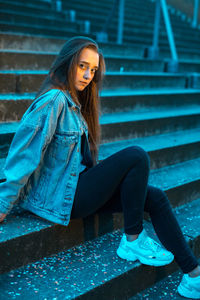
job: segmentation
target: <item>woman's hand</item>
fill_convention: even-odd
[[[0,222],[1,222],[5,219],[6,215],[7,214],[0,213]]]

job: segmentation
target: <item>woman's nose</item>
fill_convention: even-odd
[[[87,79],[87,80],[91,78],[90,69],[88,68],[85,72],[83,77],[85,78],[83,79]]]

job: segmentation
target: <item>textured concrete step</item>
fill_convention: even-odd
[[[196,72],[200,73],[200,60],[193,61],[191,60],[183,60],[185,61],[180,61],[179,66],[179,72]]]
[[[172,132],[164,134],[157,134],[152,136],[136,138],[118,141],[106,143],[102,143],[100,146],[100,151],[99,156],[100,160],[105,159],[105,158],[126,147],[133,145],[137,145],[141,147],[149,153],[151,164],[150,163],[151,169],[155,169],[168,166],[174,164],[180,163],[184,161],[191,160],[199,157],[199,145],[200,141],[199,128],[187,130]]]
[[[51,53],[28,51],[0,50],[0,69],[3,70],[47,70],[49,69],[57,54],[58,53]],[[152,60],[143,58],[137,59],[133,57],[132,58],[128,57],[113,55],[105,55],[106,69],[109,71],[130,71],[134,72],[138,71],[143,72],[162,72],[166,69],[166,65],[168,61],[165,62],[160,60]],[[198,60],[194,61],[190,60],[179,60],[179,72],[200,72],[200,63]]]
[[[62,17],[64,17],[64,14],[59,12],[56,12],[55,9],[51,8],[51,2],[46,2],[47,5],[44,6],[45,2],[40,2],[40,5],[34,5],[33,1],[29,2],[22,3],[21,1],[11,1],[8,0],[6,1],[1,0],[0,3],[0,9],[3,10],[8,10],[12,12],[28,14],[36,14],[39,16],[43,16],[44,18],[48,11],[48,16],[50,17],[57,18],[58,20]]]
[[[39,7],[47,10],[50,9],[51,5],[49,2],[49,1],[32,0],[31,0],[31,5],[34,7]],[[27,1],[25,0],[20,0],[20,5],[21,4],[25,6],[27,6]],[[18,0],[11,0],[13,1],[8,1],[10,2],[18,4],[19,2]],[[7,1],[3,1],[1,2],[7,3]]]
[[[67,40],[69,38],[46,36],[48,37],[42,36],[24,34],[6,33],[0,32],[0,49],[18,50],[29,51],[42,51],[46,53],[50,52],[59,52],[61,48]],[[128,46],[124,47],[124,45],[118,45],[111,43],[99,43],[101,49],[102,49],[103,53],[107,55],[115,53],[115,55],[124,55],[134,57],[144,57],[144,47],[136,45]]]
[[[0,159],[6,156],[12,140],[17,128],[18,124],[19,123],[13,122],[9,123],[1,123],[0,126]]]
[[[145,88],[143,89],[160,88],[176,88],[178,89],[186,87],[187,80],[187,76],[182,74],[165,73],[153,72],[139,72],[141,73],[133,72],[107,72],[103,84],[103,89],[113,89],[115,88],[119,90],[126,89],[138,89]],[[0,71],[0,93],[32,93],[37,91],[45,78],[48,72],[46,71],[20,71]]]
[[[99,7],[91,5],[88,6],[90,7],[84,7],[81,2],[81,4],[75,3],[73,1],[72,7],[69,7],[76,9],[78,18],[76,19],[84,19],[95,20],[97,19],[93,19],[96,12],[98,10],[99,14],[94,17],[98,18],[103,15],[104,21],[107,16],[105,14],[105,7],[99,6]],[[125,25],[127,19],[133,20],[133,14],[135,14],[134,19],[135,20],[139,15],[139,19],[140,23],[143,16],[146,18],[145,20],[152,18],[152,22],[151,22],[153,25],[154,15],[154,9],[153,5],[147,2],[146,1],[144,7],[142,7],[142,14],[140,13],[141,7],[141,2],[139,6],[137,3],[137,9],[135,6],[129,7],[128,4],[126,5],[127,9],[125,21]],[[177,18],[177,16],[171,15],[171,17],[172,25],[174,21],[175,22],[180,25],[184,26],[185,30],[190,27],[186,24],[183,21],[182,23],[180,18]],[[109,3],[109,7],[107,7],[107,11],[108,9],[110,10],[111,9],[111,5]],[[88,14],[88,10],[91,10],[90,14]],[[34,9],[33,8],[32,13],[33,14],[34,13]],[[9,11],[10,15],[13,11]],[[102,12],[101,14],[100,12],[102,8]],[[114,19],[113,22],[117,22]],[[50,14],[51,12],[53,10],[50,10]],[[153,12],[152,10],[151,8],[153,8]],[[101,22],[98,23],[102,23],[102,20]],[[149,7],[146,6],[149,5]],[[173,27],[178,27],[176,26],[175,26]],[[82,13],[81,15],[79,14]],[[129,15],[130,12],[130,17]],[[146,16],[144,15],[147,14]],[[93,23],[92,26],[93,28]]]
[[[63,8],[66,9],[72,9],[76,10],[76,13],[78,18],[82,18],[85,16],[89,19],[93,20],[94,15],[99,11],[99,15],[97,15],[97,18],[106,19],[108,15],[110,10],[112,9],[112,5],[106,6],[108,7],[102,6],[101,2],[94,4],[96,5],[91,5],[91,1],[88,6],[84,4],[84,6],[82,2],[76,2],[72,1],[74,2],[69,2],[63,3]],[[155,11],[155,6],[150,3],[146,1],[143,6],[141,3],[137,4],[134,3],[134,1],[126,1],[125,10],[125,21],[128,20],[137,20],[141,22],[141,23],[145,20],[149,19],[149,23],[153,23],[154,19]],[[184,22],[180,18],[175,15],[170,13],[170,11],[169,10],[170,17],[172,24],[177,23],[181,26],[183,22],[183,26],[184,26]],[[117,20],[118,14],[118,10],[117,10],[114,15],[112,20],[110,21],[114,22]],[[161,17],[162,19],[162,14]],[[188,28],[188,23],[187,26]]]
[[[126,139],[131,138],[135,138],[143,136],[150,136],[156,134],[161,134],[179,130],[192,129],[200,127],[200,111],[197,105],[195,109],[187,107],[189,108],[187,110],[178,108],[176,109],[171,109],[162,111],[146,112],[137,113],[133,111],[123,112],[125,113],[106,114],[101,117],[100,121],[102,128],[102,138],[103,142],[108,142]]]
[[[13,24],[14,26],[18,24],[36,25],[39,28],[43,28],[43,26],[53,28],[58,28],[62,29],[62,27],[67,26],[65,27],[71,31],[76,31],[78,28],[78,23],[76,22],[69,22],[67,19],[65,20],[62,15],[58,18],[52,17],[48,15],[48,12],[46,15],[40,16],[41,15],[31,13],[31,14],[13,11],[12,11],[8,9],[2,9],[0,13],[1,22],[4,21],[8,22],[12,25]]]
[[[1,275],[0,277],[1,283],[0,290],[2,299],[15,298],[19,295],[21,299],[33,298],[41,295],[47,299],[51,297],[59,299],[96,299],[126,299],[145,289],[175,271],[179,266],[174,262],[167,266],[156,268],[143,265],[138,262],[128,262],[119,258],[116,253],[123,231],[118,229],[111,233],[107,233],[94,239],[87,241],[83,244],[76,246],[40,260],[28,265]],[[200,225],[199,221],[200,205],[200,198],[187,205],[181,207],[175,213],[186,239],[192,248],[195,254],[199,256],[199,247]],[[157,237],[150,223],[144,221],[144,226],[150,236],[157,240]],[[14,253],[10,253],[12,258]]]
[[[184,130],[196,129],[200,127],[200,109],[198,105],[194,106],[187,107],[187,110],[182,108],[172,109],[168,109],[152,111],[137,112],[133,111],[113,113],[109,114],[105,114],[100,117],[100,122],[102,130],[102,142],[105,143],[128,139],[151,136],[157,134],[163,134],[177,131]],[[8,147],[2,145],[9,145],[19,125],[19,122],[11,122],[9,123],[1,123],[0,130],[0,142],[2,147]]]
[[[45,53],[52,52],[58,52],[61,48],[65,41],[65,38],[58,38],[50,36],[48,37],[42,37],[32,34],[33,35],[24,34],[4,33],[0,32],[0,49],[8,49],[30,51],[44,51]],[[102,49],[104,54],[111,54],[115,53],[115,55],[122,55],[128,57],[144,57],[146,52],[144,45],[135,44],[134,47],[132,44],[124,46],[125,45],[118,45],[110,43],[104,44],[99,43]],[[195,59],[199,59],[200,57],[199,51],[194,49],[184,49],[178,48],[178,53],[180,58],[189,59],[187,58]],[[168,46],[167,48],[162,46],[160,49],[160,58],[172,57]]]
[[[132,111],[139,112],[159,110],[172,108],[183,107],[187,108],[189,104],[190,105],[199,105],[200,90],[191,89],[173,90],[152,90],[154,89],[145,91],[144,90],[138,91],[131,90],[117,91],[113,90],[101,91],[101,96],[100,100],[101,108],[101,114],[126,111]],[[20,120],[22,116],[25,112],[34,99],[35,94],[26,94],[0,94],[0,118],[1,122],[10,122]]]
[[[138,20],[141,24],[148,20],[148,23],[154,23],[154,17],[155,9],[154,4],[150,3],[147,0],[144,5],[138,4],[136,6],[134,2],[128,2],[130,1],[126,2],[125,11],[125,23],[130,20],[133,21]],[[104,8],[102,7],[104,11],[100,11],[101,8],[99,4],[99,7],[97,2],[95,6],[90,4],[89,7],[88,7],[80,2],[67,2],[69,3],[64,3],[64,8],[69,9],[74,9],[76,10],[77,18],[86,19],[88,19],[92,21],[92,29],[95,22],[95,17],[98,18],[100,24],[106,20],[104,19],[108,16],[106,15],[105,14],[105,6]],[[180,28],[184,28],[185,30],[190,29],[188,24],[174,14],[170,14],[170,17],[172,24],[173,28],[175,29],[180,26]],[[109,30],[113,24],[116,28],[117,17],[117,13],[116,12],[109,27]],[[99,11],[99,15],[96,15],[96,11]],[[164,25],[162,19],[161,25]],[[111,6],[107,7],[107,8],[111,9]],[[170,9],[169,12],[170,13]]]
[[[4,18],[7,22],[9,19],[10,18],[12,18],[12,23],[14,19],[17,23],[18,21],[24,23],[26,23],[28,19],[28,22],[28,23],[33,22],[33,23],[37,22],[37,15],[34,16],[33,12],[30,16],[21,13],[21,15],[18,13],[17,15],[15,10],[14,12],[13,12],[7,8],[7,11],[2,11],[3,14],[1,19],[4,20]],[[43,21],[44,25],[50,24],[46,22],[51,22],[53,25],[54,19],[46,18],[41,19],[41,24]],[[84,15],[83,14],[81,18],[80,15],[78,19],[90,19],[91,21],[91,16]],[[132,31],[135,30],[134,22],[131,27],[129,23],[129,25],[127,28],[128,31],[128,28],[132,27]],[[56,19],[56,23],[57,25],[60,21],[62,24],[62,20],[61,22],[59,17],[57,21]],[[125,40],[127,39],[126,34],[126,26],[124,31],[125,35]],[[139,15],[141,20],[141,14],[137,12],[136,16]],[[77,25],[77,21],[75,25],[75,23],[70,25],[70,26],[74,26]],[[81,11],[83,11],[84,7],[81,6]],[[131,20],[133,20],[133,17],[131,12]],[[128,33],[127,31],[127,35],[130,36],[132,36]],[[151,37],[152,35],[152,29],[150,35]],[[109,32],[111,32],[111,28],[110,27]],[[144,33],[139,33],[145,35],[145,31]],[[147,17],[149,21],[149,16],[147,16]],[[143,27],[141,22],[141,28]],[[138,32],[135,32],[134,37],[135,35]],[[92,24],[93,31],[95,28],[94,29]],[[152,19],[152,23],[153,25],[153,21]],[[116,29],[116,25],[114,25],[115,27]],[[98,23],[102,23],[102,20],[101,22]],[[98,28],[101,29],[101,27]],[[110,39],[113,40],[113,38]],[[187,36],[186,34],[185,37]],[[166,35],[165,38],[166,40]],[[198,43],[197,46],[198,48]]]
[[[48,54],[44,53],[19,51],[9,50],[0,50],[0,69],[3,70],[48,70],[55,58],[57,53]],[[107,71],[121,71],[119,70],[128,71],[156,71],[160,72],[164,71],[164,62],[162,61],[151,60],[145,59],[127,58],[123,56],[112,55],[105,55],[106,67]]]
[[[118,140],[122,140],[130,138],[135,138],[143,136],[150,136],[155,134],[159,134],[168,133],[174,131],[199,128],[200,124],[200,110],[199,105],[187,106],[189,107],[170,109],[172,108],[162,110],[138,112],[133,111],[110,113],[103,114],[100,118],[100,122],[102,129],[102,142],[109,142]],[[0,132],[2,132],[0,137],[2,143],[6,143],[7,137],[10,139],[18,126],[18,122],[2,123]]]
[[[102,22],[105,22],[106,17],[105,10],[105,6],[103,13],[99,12],[100,7],[95,6],[95,14],[92,12],[88,12],[91,6],[85,8],[82,4],[81,9],[77,9],[77,3],[74,7],[76,12],[77,20],[84,20],[88,19],[92,22],[91,27],[92,31],[97,31],[97,27],[98,29],[102,28]],[[32,4],[27,3],[26,6],[18,3],[8,1],[5,3],[4,1],[0,1],[0,5],[1,9],[9,11],[10,15],[13,13],[19,12],[25,14],[27,13],[32,15],[32,16],[36,15],[36,17],[41,15],[45,16],[47,10],[39,7]],[[141,14],[133,9],[129,17],[126,12],[126,17],[124,21],[124,32],[131,28],[134,30],[138,27],[140,30],[144,27],[141,18]],[[192,37],[198,36],[199,38],[200,33],[196,30],[188,27],[188,24],[184,29],[174,26],[174,33],[182,33],[185,37],[187,33],[191,32]],[[57,13],[51,9],[48,9],[48,17],[57,18],[58,23],[62,19],[67,19],[64,14],[64,9],[61,13]],[[116,31],[117,21],[118,23],[117,15],[115,15],[112,21],[109,25],[109,32],[114,29],[115,33]],[[151,23],[150,21],[145,27],[146,31],[149,27],[153,33],[153,18]],[[165,32],[165,28],[163,22],[161,22],[161,32]],[[150,19],[149,18],[149,10],[146,18]],[[99,14],[97,16],[96,12],[98,10]],[[140,17],[137,22],[138,15],[140,15]],[[97,21],[96,23],[97,17],[99,21],[97,25]],[[106,10],[110,9],[110,5]],[[130,11],[129,7],[127,12]],[[133,17],[133,12],[135,14]],[[144,15],[144,7],[143,10]]]
[[[0,95],[0,118],[1,122],[10,122],[20,120],[23,115],[33,101],[35,97],[35,95],[29,94],[25,94],[21,95],[17,94],[13,95],[11,94],[8,94],[4,95]]]
[[[138,91],[125,89],[127,90],[122,91],[108,90],[107,91],[103,90],[101,93],[101,97],[100,101],[102,114],[123,111],[128,111],[133,110],[136,112],[159,110],[171,108],[175,108],[187,105],[199,104],[200,90],[190,89],[181,89],[151,90],[146,91],[142,90]]]
[[[143,42],[145,44],[146,41],[146,44],[150,42],[152,43],[153,31],[153,26],[151,27],[144,28],[144,23],[146,22],[140,23],[134,20],[129,22],[125,21],[124,25],[124,29],[123,34],[124,32],[123,41],[126,42],[137,41],[139,36]],[[174,30],[174,34],[175,44],[178,46],[183,46],[181,47],[187,46],[187,43],[191,43],[191,47],[192,46],[199,48],[199,43],[200,37],[199,33],[197,34],[191,30],[190,29],[186,29],[178,28],[178,30]],[[168,40],[165,27],[163,25],[159,33],[159,43],[164,45],[168,44]],[[116,24],[111,23],[108,34],[110,40],[116,39],[117,35],[117,21]],[[95,33],[101,30],[101,26],[96,23],[95,23],[91,25],[91,31]],[[151,23],[154,24],[154,22]]]
[[[179,59],[197,60],[199,61],[200,59],[200,51],[197,49],[189,49],[177,48],[178,55]],[[166,47],[161,46],[159,50],[160,50],[159,57],[161,59],[172,58],[170,50]]]
[[[63,29],[65,26],[58,27],[54,26],[50,27],[49,25],[42,25],[39,27],[33,24],[19,23],[13,25],[6,21],[1,21],[1,30],[6,32],[27,33],[39,35],[43,34],[44,35],[48,35],[60,37],[70,37],[76,35],[85,35],[83,27],[79,26],[77,30],[71,27],[66,27],[68,29]],[[123,40],[125,44],[132,44],[130,45],[137,44],[143,46],[150,46],[152,43],[152,34],[148,34],[142,33],[139,31],[133,35],[128,33],[125,35]],[[190,49],[190,47],[199,49],[199,45],[198,40],[190,41],[192,40],[186,41],[182,41],[182,37],[181,39],[176,41],[176,46],[182,49],[186,48]],[[165,38],[160,39],[160,43],[161,47],[168,46],[168,42],[166,36]],[[110,34],[108,40],[112,43],[116,42],[116,34]],[[96,33],[87,34],[90,38],[96,39]],[[191,46],[188,45],[190,42]]]
[[[173,87],[180,88],[184,88],[186,85],[186,77],[180,74],[169,74],[156,72],[147,72],[149,73],[143,72],[138,73],[136,72],[108,72],[107,71],[105,80],[103,86],[105,89],[111,89],[116,88],[120,90],[121,89],[138,89],[145,88],[143,89],[160,88],[175,88]]]
[[[155,5],[146,0],[144,1],[140,0],[142,1],[131,0],[133,1],[127,0],[126,3],[126,8],[135,8],[133,9],[141,8],[141,3],[144,7],[144,11],[148,11],[148,9],[153,8],[151,7]],[[90,0],[84,2],[86,7],[90,5],[91,6],[95,8],[95,7],[99,8],[100,7],[104,8],[108,8],[112,7],[113,3],[113,1],[112,0],[108,1],[103,1],[99,2],[98,0]],[[65,2],[63,3],[63,7],[67,7],[70,5],[74,5],[77,7],[81,6],[83,3],[80,1],[82,0],[74,0],[73,2],[69,3],[70,2]]]
[[[16,33],[15,32],[20,34],[21,33],[27,33],[30,35],[35,34],[41,36],[41,35],[50,36],[56,36],[57,38],[62,37],[66,38],[67,39],[78,34],[76,30],[72,28],[68,27],[51,27],[47,25],[46,26],[44,25],[39,27],[36,25],[31,25],[22,23],[13,25],[6,21],[3,21],[0,23],[1,31]]]
[[[123,40],[124,44],[130,44],[139,43],[147,46],[152,45],[153,41],[152,36],[152,34],[145,34],[142,32],[138,31],[138,32],[133,35],[132,35],[129,33],[126,34],[128,35],[124,35]],[[199,42],[199,38],[197,39],[192,39],[192,40],[189,38],[184,40],[180,37],[177,37],[175,41],[175,44],[177,48],[187,48],[185,49],[190,48],[190,45],[187,44],[190,43],[193,48],[198,49],[200,48]],[[159,46],[162,47],[170,45],[166,36],[159,38]],[[110,35],[109,38],[111,40],[116,40],[116,37],[112,35]]]
[[[181,296],[177,293],[177,289],[180,282],[182,278],[183,274],[181,271],[176,271],[165,278],[155,283],[155,284],[132,297],[127,300],[144,300],[144,299],[148,300],[152,299],[167,300],[171,299],[176,300],[181,300],[186,299]],[[198,261],[200,265],[200,258]]]
[[[199,136],[199,127],[195,130],[186,130],[148,137],[124,140],[111,143],[101,144],[99,158],[101,160],[124,148],[135,145],[141,146],[143,148],[148,152],[151,160],[151,166],[152,172],[150,180],[151,183],[167,190],[167,192],[173,205],[176,206],[186,202],[195,199],[200,196],[199,184],[200,180],[200,171],[199,146],[200,141]],[[3,171],[3,167],[5,162],[5,158],[1,160],[2,169],[0,171],[0,181],[6,180]],[[7,153],[5,146],[3,150],[5,155],[2,154],[1,157],[6,157]],[[7,151],[10,143],[8,141]]]

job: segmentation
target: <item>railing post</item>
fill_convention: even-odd
[[[152,46],[148,48],[148,52],[147,57],[153,59],[157,58],[159,54],[159,49],[158,44],[159,38],[160,20],[160,0],[157,0],[156,3],[155,12],[154,27],[153,38],[153,42]]]
[[[118,15],[118,27],[117,40],[117,44],[122,44],[123,40],[123,35],[124,19],[124,10],[125,0],[119,0]]]
[[[111,23],[113,18],[116,11],[116,10],[119,0],[113,0],[113,5],[109,13],[105,23],[104,23],[102,28],[101,31],[97,32],[96,35],[97,42],[108,42],[108,28]]]
[[[167,33],[168,41],[169,41],[170,49],[172,57],[172,59],[173,60],[169,61],[167,71],[172,72],[176,72],[178,69],[178,57],[175,45],[172,28],[171,27],[170,19],[169,18],[168,9],[166,4],[166,0],[160,0],[161,2],[161,6],[163,14],[165,25]]]
[[[60,0],[51,0],[51,6],[53,10],[56,10],[56,12],[61,12],[62,10],[62,1]]]
[[[195,28],[197,27],[198,21],[198,14],[199,0],[194,0],[194,4],[193,17],[192,27]]]

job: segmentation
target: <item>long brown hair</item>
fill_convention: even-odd
[[[50,89],[55,88],[63,90],[69,90],[73,100],[77,105],[81,105],[81,112],[88,125],[88,135],[90,146],[90,148],[94,164],[96,164],[96,160],[98,156],[98,150],[100,142],[101,134],[101,130],[99,122],[100,105],[99,98],[99,91],[101,87],[103,76],[105,72],[105,63],[103,55],[96,42],[90,38],[81,36],[77,36],[72,38],[65,43],[62,48],[60,52],[53,63],[48,74],[46,78],[42,84],[36,96],[36,98]],[[99,55],[99,66],[92,80],[88,86],[81,92],[76,90],[74,85],[75,71],[78,64],[79,59],[81,51],[85,48],[90,48],[95,50]]]

